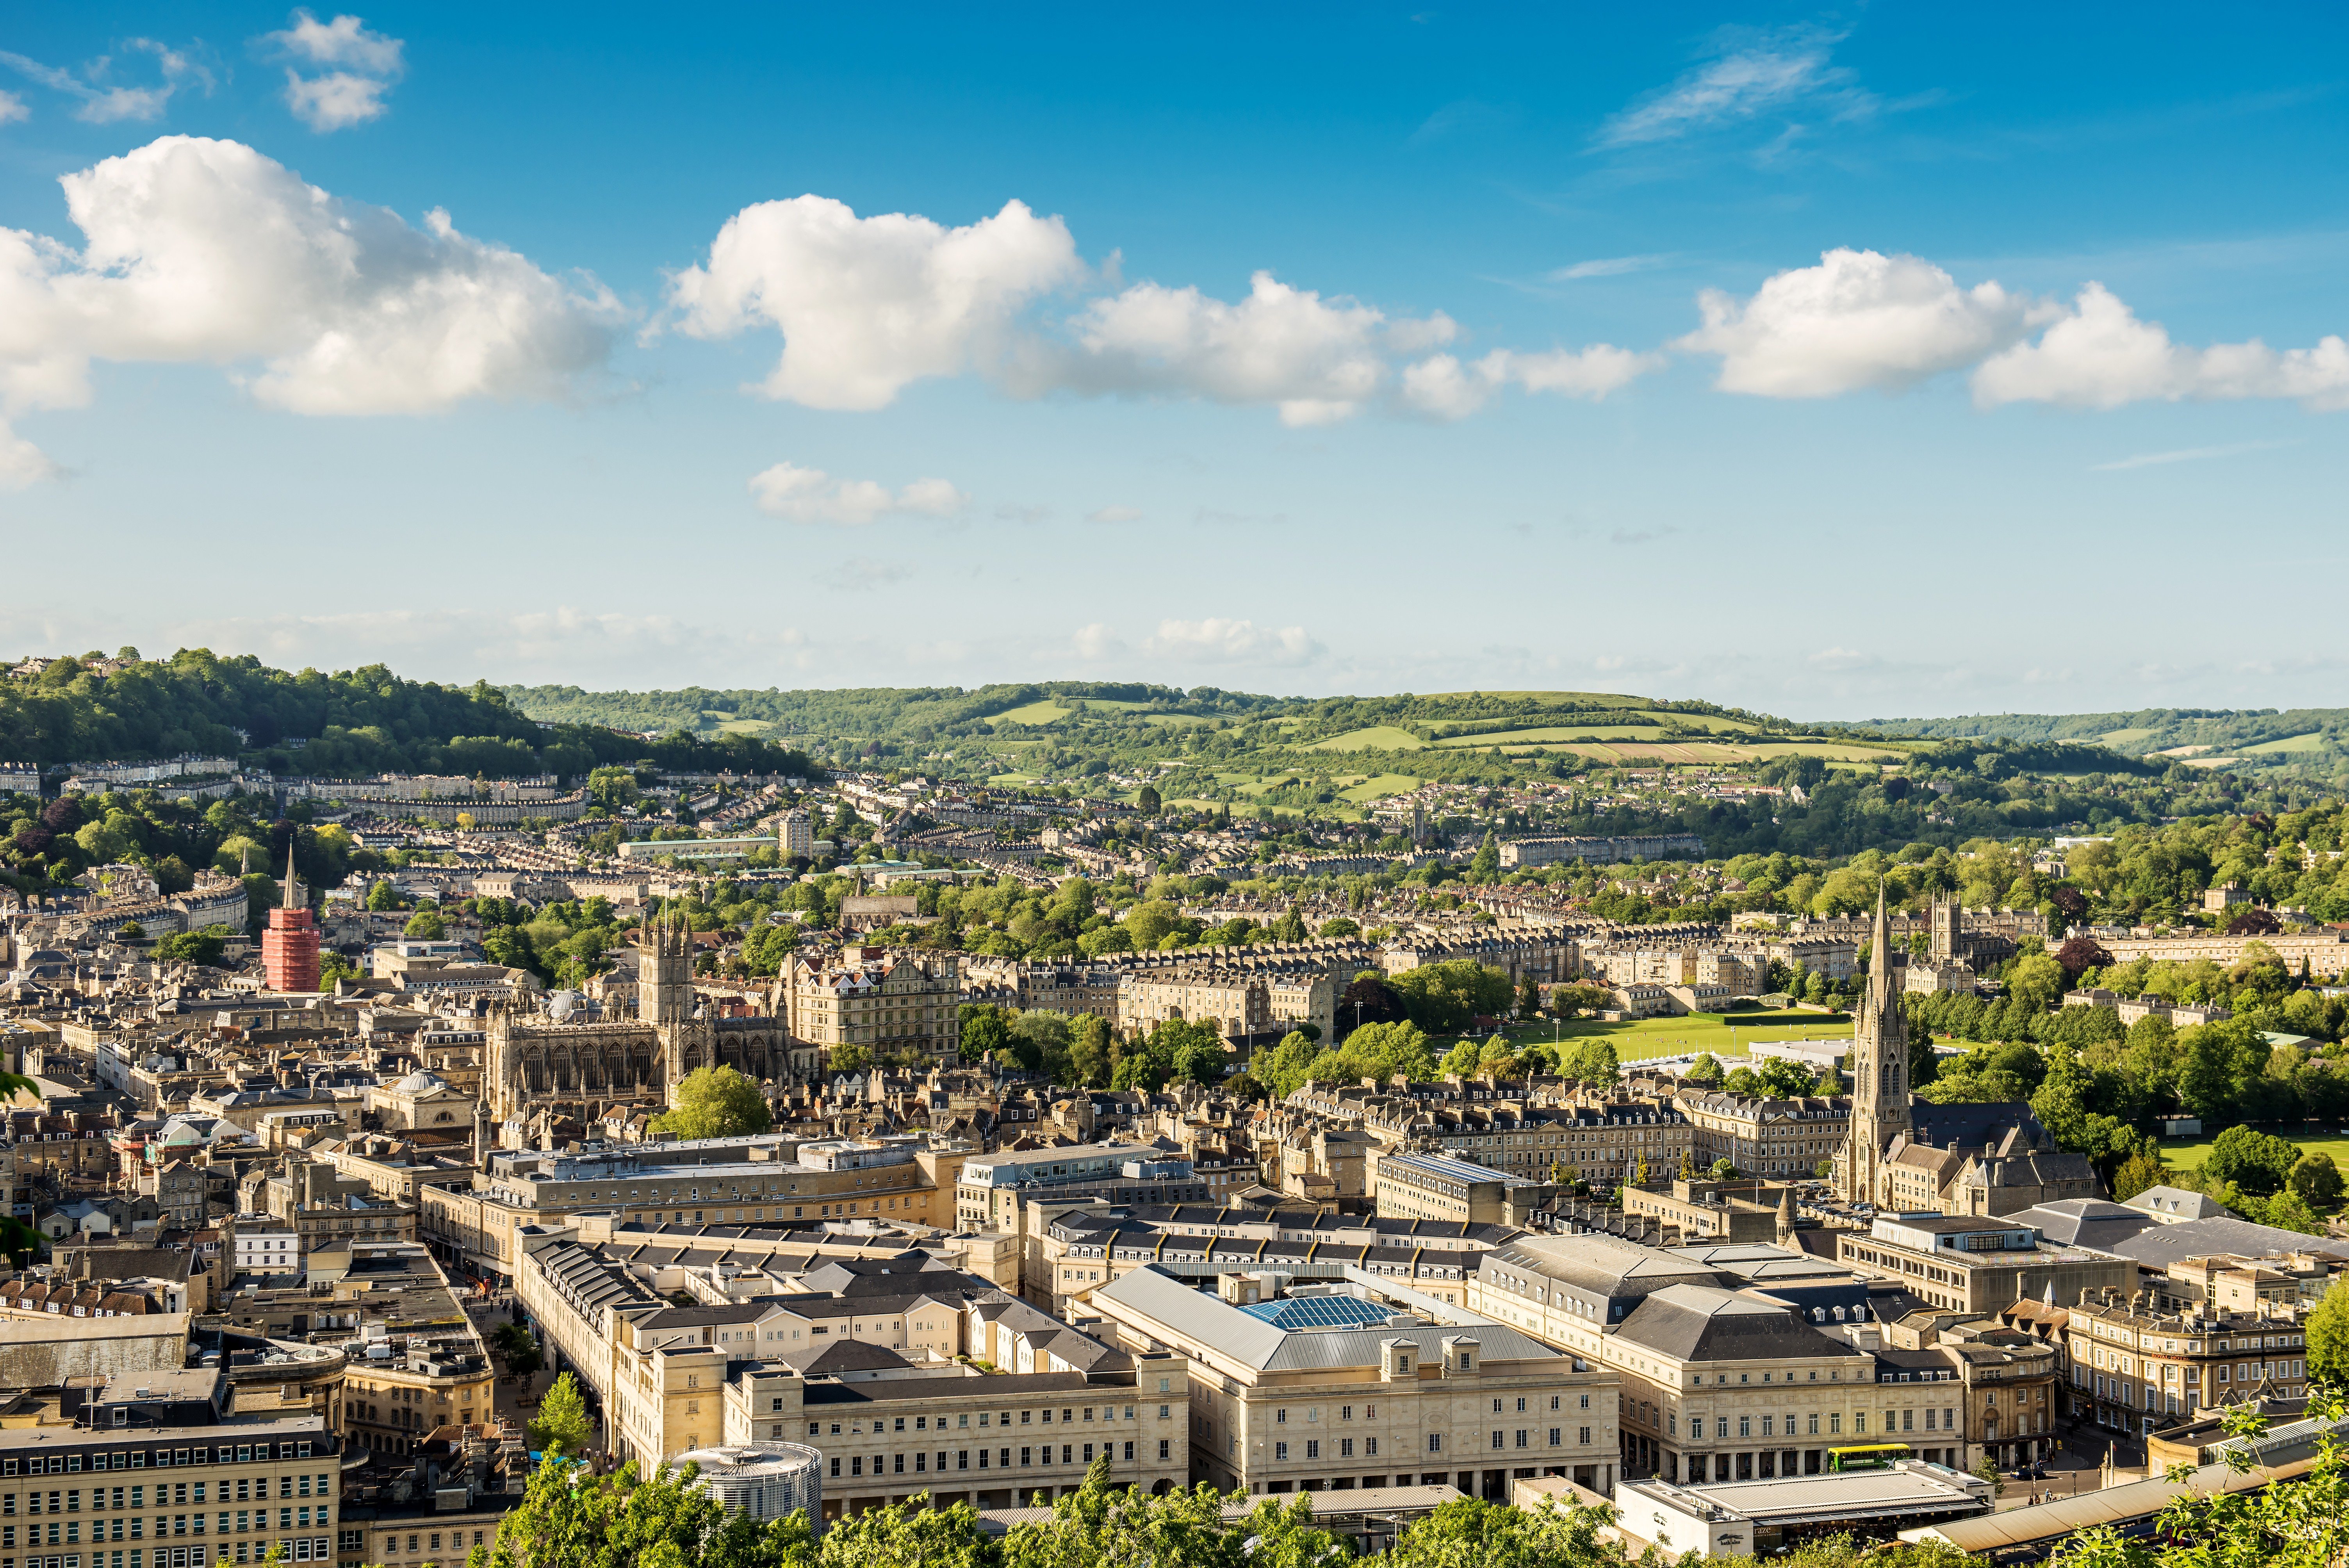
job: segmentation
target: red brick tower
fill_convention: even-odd
[[[306,903],[306,894],[295,872],[292,845],[289,841],[288,867],[280,906],[271,911],[268,925],[263,934],[262,954],[266,978],[273,991],[315,993],[319,989],[321,938],[316,921]]]

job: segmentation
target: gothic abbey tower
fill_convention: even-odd
[[[692,933],[688,922],[666,920],[646,923],[637,941],[637,1016],[640,1022],[659,1026],[687,1022],[693,1010],[692,975]]]

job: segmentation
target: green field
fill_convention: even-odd
[[[1327,751],[1347,751],[1369,749],[1397,750],[1413,750],[1423,748],[1427,743],[1411,731],[1393,726],[1381,726],[1350,731],[1312,743],[1306,749]]]
[[[1358,803],[1367,803],[1392,794],[1407,792],[1416,788],[1421,780],[1411,775],[1382,774],[1368,778],[1339,792],[1341,799]]]
[[[1587,1020],[1532,1023],[1504,1029],[1503,1035],[1516,1044],[1596,1037],[1609,1040],[1622,1062],[1672,1056],[1692,1051],[1709,1051],[1720,1057],[1743,1057],[1746,1041],[1850,1039],[1853,1026],[1848,1015],[1757,1011],[1726,1015],[1693,1015],[1615,1023]]]
[[[1459,699],[1472,696],[1542,707],[1609,707],[1646,709],[1652,707],[1652,698],[1619,694],[1560,691],[1484,691],[1423,694],[1430,700]]]
[[[1070,716],[1076,709],[1056,700],[1047,698],[992,716],[989,722],[995,724],[1009,723],[1030,726],[1049,725]]]
[[[2323,732],[2311,732],[2304,734],[2257,744],[2241,748],[2245,754],[2268,754],[2295,752],[2316,752],[2324,750],[2326,744]]]
[[[2305,1153],[2323,1152],[2331,1155],[2336,1164],[2349,1169],[2349,1136],[2340,1135],[2340,1130],[2311,1124],[2306,1137],[2288,1127],[2266,1129],[2299,1146]],[[2205,1163],[2216,1134],[2208,1137],[2161,1140],[2162,1158],[2179,1171],[2198,1170]]]

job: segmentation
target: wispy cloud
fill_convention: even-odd
[[[847,592],[871,592],[895,585],[911,579],[915,574],[913,566],[903,562],[874,561],[863,558],[852,558],[842,562],[824,576],[824,581],[837,590]]]
[[[1116,524],[1140,521],[1144,514],[1138,509],[1126,505],[1109,505],[1086,513],[1086,521],[1093,523]]]
[[[1677,259],[1676,253],[1653,253],[1584,260],[1552,271],[1544,275],[1550,281],[1561,283],[1617,276],[1662,266]]]
[[[1666,87],[1651,93],[1607,119],[1595,139],[1603,149],[1663,142],[1716,128],[1749,121],[1761,115],[1800,104],[1813,105],[1834,118],[1854,118],[1872,112],[1877,100],[1858,88],[1852,71],[1832,64],[1832,49],[1844,35],[1807,27],[1776,32],[1724,29],[1714,36],[1710,57]]]
[[[213,82],[211,70],[189,54],[148,37],[129,39],[121,46],[131,54],[153,56],[160,80],[154,86],[128,86],[110,83],[113,63],[110,56],[95,58],[80,76],[16,53],[0,50],[0,63],[27,78],[77,100],[75,118],[96,124],[153,119],[161,115],[172,96],[183,86],[197,85],[209,95]],[[24,105],[11,98],[19,113],[3,118],[23,118]]]
[[[2091,465],[2089,471],[2099,472],[2123,471],[2148,467],[2227,458],[2295,445],[2293,440],[2261,440],[2208,447],[2186,449],[2137,454],[2114,461]]]
[[[866,526],[886,516],[952,517],[963,510],[968,498],[948,481],[936,479],[919,479],[895,491],[872,480],[836,479],[821,470],[785,461],[761,471],[749,480],[749,489],[760,511],[795,523]]]

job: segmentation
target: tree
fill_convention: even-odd
[[[2332,1156],[2319,1150],[2304,1155],[2293,1167],[2288,1179],[2288,1189],[2313,1209],[2330,1209],[2339,1204],[2344,1190],[2343,1178]]]
[[[1380,970],[1366,970],[1359,973],[1335,1005],[1334,1015],[1337,1032],[1340,1039],[1355,1026],[1403,1021],[1410,1016],[1404,1001]]]
[[[1157,949],[1166,936],[1180,928],[1182,916],[1174,904],[1163,899],[1152,899],[1136,903],[1127,911],[1123,923],[1128,929],[1135,951],[1146,952]]]
[[[541,1403],[538,1417],[530,1423],[528,1430],[531,1441],[541,1452],[571,1456],[585,1455],[592,1439],[593,1427],[581,1389],[570,1372],[560,1375]]]
[[[1585,1037],[1568,1043],[1558,1065],[1559,1075],[1599,1087],[1610,1088],[1619,1082],[1620,1071],[1618,1053],[1610,1042],[1601,1037]]]
[[[1611,1004],[1611,995],[1605,986],[1578,983],[1571,985],[1553,986],[1550,995],[1551,1010],[1563,1020],[1599,1011]]]
[[[443,916],[435,909],[419,909],[405,924],[403,934],[408,939],[436,942],[446,940],[447,929]]]
[[[1444,1077],[1467,1078],[1475,1076],[1482,1058],[1481,1047],[1475,1041],[1464,1038],[1449,1049],[1438,1063],[1438,1072]]]
[[[1508,1009],[1514,998],[1514,987],[1506,972],[1466,958],[1420,965],[1395,977],[1392,988],[1402,996],[1409,1019],[1428,1034],[1453,1033],[1468,1028],[1478,1016],[1498,1016]]]
[[[1145,784],[1138,790],[1135,802],[1138,811],[1145,817],[1156,817],[1163,810],[1163,799],[1161,794],[1154,786]]]
[[[1735,1179],[1738,1173],[1733,1162],[1725,1157],[1716,1159],[1709,1170],[1708,1174],[1713,1181],[1727,1181]]]
[[[2219,1134],[2202,1168],[2206,1181],[2230,1182],[2249,1195],[2264,1197],[2282,1188],[2302,1159],[2300,1148],[2286,1140],[2237,1125]]]
[[[1706,1052],[1697,1055],[1685,1076],[1691,1080],[1707,1086],[1718,1086],[1723,1079],[1723,1070],[1719,1060],[1711,1053]]]
[[[1517,1010],[1520,1017],[1530,1017],[1538,1014],[1541,1009],[1538,983],[1528,974],[1521,977],[1517,989]]]
[[[2154,1187],[2168,1184],[2169,1173],[2158,1154],[2139,1150],[2125,1161],[2116,1172],[2110,1183],[2114,1202],[2124,1202]]]
[[[1113,1069],[1108,1023],[1099,1016],[1087,1014],[1077,1019],[1069,1047],[1069,1057],[1072,1075],[1078,1084],[1089,1088],[1107,1088]]]
[[[574,1463],[543,1464],[531,1476],[522,1502],[503,1522],[493,1545],[475,1546],[464,1560],[469,1568],[684,1568],[688,1563],[724,1568],[843,1568],[855,1558],[824,1555],[803,1512],[763,1523],[746,1512],[730,1517],[717,1499],[695,1485],[693,1469],[662,1470],[647,1479],[632,1463],[611,1474],[595,1475]],[[940,1562],[962,1568],[970,1561],[940,1551]],[[857,1533],[845,1520],[840,1533],[852,1542]],[[944,1544],[932,1537],[920,1542],[934,1552]],[[975,1536],[976,1514],[968,1521]]]
[[[1499,872],[1499,856],[1496,836],[1489,830],[1473,858],[1467,872],[1467,880],[1475,883],[1487,883],[1496,879]]]
[[[366,907],[368,911],[379,913],[393,911],[401,907],[401,901],[397,888],[393,882],[386,879],[374,882],[368,891],[366,900]]]
[[[2268,1200],[2247,1216],[2275,1228],[2292,1231],[2310,1235],[2324,1235],[2327,1229],[2324,1221],[2297,1193],[2287,1188]]]
[[[1103,1564],[1159,1564],[1163,1568],[1344,1568],[1352,1561],[1350,1546],[1312,1525],[1312,1494],[1265,1499],[1239,1520],[1226,1523],[1222,1512],[1226,1498],[1210,1486],[1174,1489],[1160,1497],[1112,1483],[1106,1459],[1096,1460],[1081,1486],[1051,1505],[1051,1517],[1015,1527],[1001,1542],[1001,1568],[1100,1568]]]
[[[1001,1008],[987,1003],[967,1003],[961,1005],[959,1012],[959,1052],[966,1061],[982,1060],[1007,1047],[1009,1041],[1009,1024]]]
[[[699,1068],[688,1074],[672,1090],[670,1109],[650,1122],[650,1130],[688,1140],[728,1138],[766,1131],[772,1126],[771,1112],[760,1085],[735,1068],[722,1066]]]
[[[2075,935],[2067,939],[2056,952],[2055,958],[2064,974],[2067,984],[2075,982],[2082,974],[2092,968],[2100,970],[2112,966],[2112,955],[2092,938],[2085,935]]]
[[[2337,1275],[2306,1322],[2307,1370],[2311,1379],[2338,1390],[2349,1387],[2349,1274]]]
[[[220,962],[225,944],[225,936],[218,928],[200,928],[191,931],[166,935],[155,945],[154,954],[157,959],[167,962],[181,962],[201,965],[213,965]]]
[[[1971,1473],[1983,1481],[1991,1488],[1994,1500],[2002,1495],[2005,1489],[2005,1480],[1993,1458],[1986,1453]]]
[[[1359,923],[1348,916],[1338,916],[1323,923],[1316,934],[1318,937],[1327,940],[1335,940],[1358,936],[1361,930]]]
[[[1614,1522],[1614,1509],[1600,1507],[1559,1507],[1548,1498],[1537,1508],[1524,1510],[1472,1498],[1459,1498],[1443,1504],[1404,1531],[1385,1559],[1390,1568],[1615,1568],[1628,1561],[1619,1538],[1602,1538],[1601,1532]]]
[[[1307,932],[1301,916],[1295,909],[1291,909],[1275,920],[1269,928],[1273,940],[1283,943],[1303,943],[1307,938]]]

